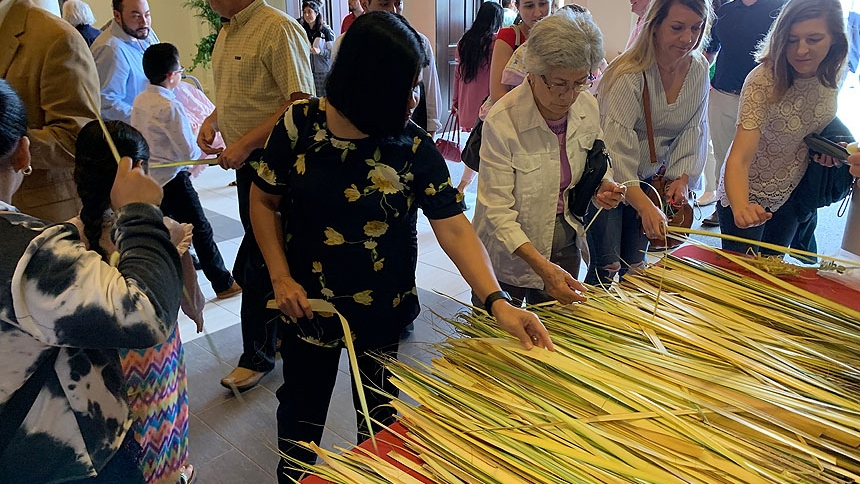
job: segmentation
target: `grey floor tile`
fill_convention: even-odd
[[[218,242],[244,236],[245,231],[240,221],[231,218],[214,211],[208,210],[204,208],[204,212],[207,219],[212,227],[215,241]]]
[[[205,339],[201,338],[184,345],[188,382],[189,406],[192,413],[198,413],[214,406],[218,405],[231,398],[231,393],[220,385],[220,379],[230,371],[237,358],[230,360],[228,364],[219,362],[212,352],[206,349],[208,345]],[[228,331],[228,328],[222,331]]]
[[[239,451],[234,449],[210,462],[199,469],[196,481],[202,484],[274,484],[276,480],[273,474],[266,472],[253,461]]]
[[[231,398],[223,403],[196,415],[200,419],[238,450],[247,456],[267,473],[274,474],[278,459],[276,452],[276,415],[277,401],[274,394],[265,388],[260,386],[241,394],[242,399]]]
[[[231,363],[231,367],[242,353],[242,347],[241,324],[235,324],[226,328],[209,334],[209,338],[202,338],[194,341],[199,343],[202,348],[213,354],[217,354],[223,360]]]
[[[189,427],[189,462],[194,465],[196,469],[200,470],[206,467],[214,460],[234,450],[233,446],[219,435],[210,427],[197,417],[192,414],[190,418]]]

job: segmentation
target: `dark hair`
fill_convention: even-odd
[[[5,160],[8,155],[13,151],[20,141],[27,134],[27,116],[25,107],[22,101],[16,92],[5,79],[0,78],[0,160]]]
[[[360,131],[372,137],[385,137],[399,135],[403,131],[410,95],[421,68],[428,65],[428,60],[421,37],[402,16],[386,12],[368,12],[357,18],[345,35],[337,56],[326,81],[327,100],[339,111]]]
[[[167,75],[177,70],[180,66],[180,58],[178,50],[173,44],[167,43],[160,43],[149,46],[145,51],[143,57],[143,69],[146,76],[152,85],[159,85],[166,80]]]
[[[314,0],[303,0],[301,8],[302,14],[305,8],[310,7],[318,16],[315,25],[314,30],[319,30],[320,26],[325,23],[324,18],[322,11],[323,7],[318,1]],[[308,28],[311,27],[305,23],[303,15],[300,18],[302,24]]]
[[[117,171],[117,163],[112,154],[98,121],[94,120],[85,125],[77,136],[74,176],[78,194],[82,202],[80,217],[84,225],[84,233],[90,244],[90,249],[94,250],[104,258],[108,257],[99,243],[101,236],[104,216],[110,206],[110,194]],[[134,128],[121,121],[107,120],[105,124],[120,156],[131,158],[133,162],[142,162],[146,168],[150,157],[149,148],[142,134]]]
[[[511,6],[512,0],[501,0],[501,6],[504,8],[508,8]]]
[[[464,34],[457,45],[460,62],[459,68],[461,77],[465,83],[472,82],[477,76],[479,69],[490,62],[491,54],[490,48],[493,43],[493,37],[500,28],[503,21],[503,8],[495,2],[484,2],[479,9],[472,25]]]
[[[122,12],[122,6],[123,0],[112,0],[112,9],[116,11]]]

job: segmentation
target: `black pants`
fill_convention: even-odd
[[[226,268],[219,250],[215,242],[212,228],[206,217],[197,193],[192,184],[188,170],[182,170],[162,188],[164,193],[161,208],[165,216],[169,217],[181,223],[188,223],[193,225],[192,240],[193,246],[199,258],[201,267],[207,279],[211,282],[213,290],[217,293],[229,289],[234,281],[232,275]]]
[[[144,484],[145,480],[141,468],[142,468],[143,452],[138,442],[134,440],[133,431],[130,430],[127,434],[122,446],[98,474],[99,476],[74,482],[78,482],[82,484]]]
[[[243,343],[243,351],[238,366],[256,371],[268,372],[274,368],[275,348],[281,314],[279,310],[266,309],[267,302],[274,297],[270,276],[252,230],[249,211],[249,197],[253,173],[250,165],[246,164],[236,172],[237,190],[240,218],[245,230],[245,234],[236,257],[233,274],[243,288],[241,306],[241,324]],[[258,150],[250,154],[249,159],[260,159],[262,153]]]
[[[277,392],[279,403],[277,414],[279,451],[303,462],[312,463],[317,459],[314,453],[293,445],[292,441],[314,442],[319,444],[323,433],[327,414],[338,372],[338,366],[342,350],[338,348],[325,348],[305,342],[289,332],[284,337],[281,346],[284,382]],[[366,388],[380,389],[388,394],[397,396],[397,388],[387,380],[391,374],[373,358],[372,354],[396,357],[398,345],[399,334],[394,334],[389,345],[359,353],[358,364],[369,410],[373,419],[387,425],[394,422],[395,410],[388,405],[388,399]],[[369,437],[355,386],[353,382],[353,403],[357,413],[358,431],[356,443]],[[279,483],[284,484],[292,483],[288,476],[298,479],[303,472],[287,469],[295,466],[282,458],[277,472]],[[374,432],[380,430],[374,423]],[[349,381],[354,382],[351,372]]]

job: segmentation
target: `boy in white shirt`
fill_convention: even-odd
[[[222,257],[213,237],[213,232],[200,203],[199,197],[192,184],[187,166],[171,168],[158,168],[159,164],[180,161],[202,159],[204,155],[196,143],[196,137],[192,132],[191,124],[182,105],[175,97],[173,91],[181,81],[183,69],[180,65],[178,51],[174,45],[167,43],[159,43],[148,47],[143,56],[143,70],[150,83],[134,100],[131,117],[131,125],[141,132],[149,144],[151,176],[163,185],[164,194],[161,209],[165,215],[181,223],[193,224],[193,245],[206,278],[210,281],[218,298],[226,298],[240,293],[241,289],[225,266]]]

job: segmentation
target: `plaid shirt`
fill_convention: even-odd
[[[256,0],[222,25],[213,52],[213,60],[219,128],[227,145],[233,143],[268,119],[287,103],[291,94],[299,92],[314,95],[315,89],[309,59],[310,47],[304,31],[297,21],[269,5],[263,0]]]

